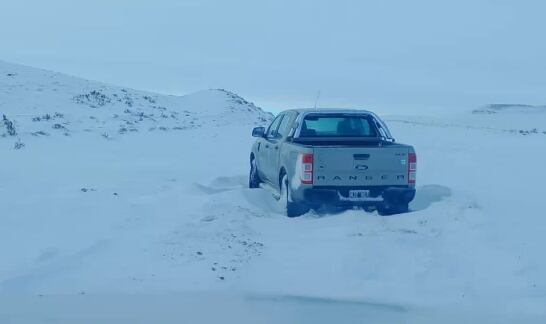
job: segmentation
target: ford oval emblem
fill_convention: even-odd
[[[368,166],[366,165],[361,164],[357,164],[356,166],[355,164],[355,169],[360,170],[367,170],[368,168]]]

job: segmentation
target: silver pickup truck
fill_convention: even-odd
[[[267,128],[261,127],[254,128],[252,134],[257,139],[252,148],[250,160],[249,188],[257,188],[266,185],[274,189],[281,204],[289,217],[299,216],[313,209],[329,206],[360,206],[369,210],[377,209],[380,214],[391,214],[407,212],[409,203],[415,197],[416,165],[416,155],[412,146],[396,143],[383,121],[372,112],[361,110],[329,109],[298,109],[284,111],[277,116]]]

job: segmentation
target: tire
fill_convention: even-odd
[[[249,182],[249,188],[253,189],[255,188],[259,188],[262,182],[258,174],[258,170],[256,165],[256,161],[253,157],[250,162]]]
[[[292,201],[291,196],[290,183],[288,179],[287,175],[283,175],[280,185],[280,192],[279,203],[283,212],[285,212],[288,217],[297,217],[302,215],[306,213],[310,210],[310,207],[302,203]]]
[[[406,204],[386,205],[379,206],[377,209],[378,213],[383,216],[388,216],[397,214],[401,214],[409,212],[409,206],[407,202]]]

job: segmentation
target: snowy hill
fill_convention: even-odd
[[[0,111],[8,121],[0,125],[0,322],[6,318],[8,323],[73,322],[124,323],[236,322],[261,323],[462,323],[542,323],[546,315],[546,280],[544,194],[546,150],[546,113],[474,114],[470,111],[421,115],[383,116],[397,140],[415,145],[418,155],[418,192],[409,214],[387,217],[354,209],[333,215],[310,213],[294,220],[279,214],[270,192],[246,189],[252,126],[266,123],[272,116],[234,94],[223,90],[209,90],[182,97],[166,96],[116,87],[40,70],[0,62]],[[26,146],[13,149],[19,138]]]
[[[263,124],[270,119],[271,115],[235,94],[224,89],[208,90],[181,97],[162,95],[117,87],[42,70],[0,62],[0,117],[5,116],[0,123],[0,136],[4,137],[11,136],[19,138],[24,142],[33,141],[27,136],[71,136],[86,132],[109,138],[118,138],[129,133],[147,131],[182,131],[188,129],[226,125],[234,123],[245,125]]]
[[[474,110],[473,113],[485,113],[489,114],[502,113],[546,113],[546,106],[540,106],[521,104],[491,104]]]

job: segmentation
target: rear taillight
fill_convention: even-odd
[[[417,161],[417,158],[415,153],[409,153],[408,156],[408,183],[411,184],[415,184],[416,182]]]
[[[302,154],[301,159],[302,164],[301,165],[301,182],[304,184],[313,184],[313,154]]]

